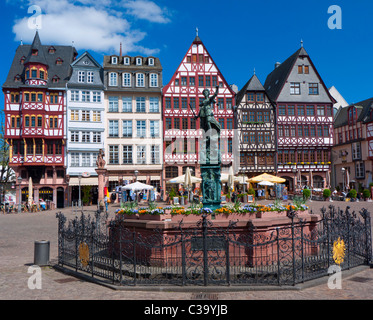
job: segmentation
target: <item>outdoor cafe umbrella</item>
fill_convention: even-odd
[[[267,181],[265,180],[260,182],[259,181],[258,185],[263,186],[265,186],[265,198],[267,198],[267,187],[269,186],[273,186],[274,184],[273,182]]]
[[[29,180],[28,193],[28,204],[30,205],[32,204],[33,196],[32,182],[32,178],[30,176]]]
[[[153,190],[154,188],[154,186],[148,185],[137,181],[137,182],[132,183],[122,187],[122,189],[127,190],[137,191],[146,190]]]
[[[275,176],[265,173],[258,176],[252,178],[248,180],[249,182],[258,183],[264,181],[268,181],[274,183],[283,183],[287,180],[276,176]]]
[[[227,181],[228,190],[233,190],[234,186],[234,179],[233,168],[232,165],[229,169],[229,171]]]
[[[184,188],[188,191],[188,197],[190,201],[190,190],[192,187],[192,178],[191,173],[189,167],[187,167],[185,174],[184,184]]]
[[[179,176],[175,178],[169,180],[168,183],[183,184],[185,183],[185,174],[180,176]],[[194,177],[196,176],[191,176],[191,183],[198,183],[202,182],[202,179],[200,178]]]

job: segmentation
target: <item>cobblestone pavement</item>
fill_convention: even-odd
[[[110,300],[114,299],[135,300],[159,299],[164,300],[188,300],[209,296],[198,295],[194,292],[170,292],[166,289],[158,291],[116,290],[97,284],[81,280],[58,271],[50,267],[42,267],[42,288],[32,290],[28,288],[28,280],[31,275],[28,271],[34,260],[34,241],[39,240],[49,240],[51,245],[50,250],[50,259],[55,261],[57,257],[57,225],[56,212],[62,211],[68,219],[75,217],[70,207],[62,210],[52,210],[43,212],[14,214],[0,214],[0,300],[30,300],[34,299],[49,300],[59,300],[63,299],[76,300]],[[214,299],[223,300],[294,300],[357,299],[369,300],[373,298],[373,269],[365,268],[358,273],[346,275],[342,272],[342,289],[328,289],[327,280],[316,285],[298,290],[271,290],[227,291],[223,289],[219,289],[211,295]],[[357,211],[365,207],[373,214],[373,202],[359,202],[353,203],[335,202],[331,204],[342,209],[349,205],[351,209]],[[328,206],[332,203],[315,201],[309,204],[314,212],[318,212],[322,206]],[[109,211],[112,216],[116,205],[110,205]],[[88,210],[94,210],[94,207],[89,207]]]

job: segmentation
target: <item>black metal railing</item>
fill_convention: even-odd
[[[68,222],[63,214],[58,213],[58,265],[70,268],[94,277],[107,279],[117,285],[202,285],[291,285],[328,275],[329,268],[337,263],[335,255],[339,254],[339,263],[342,270],[370,263],[372,258],[371,223],[369,212],[364,209],[357,213],[349,209],[341,210],[331,206],[327,209],[322,209],[319,218],[312,222],[298,218],[292,211],[288,213],[289,223],[281,227],[262,230],[250,224],[247,228],[238,227],[237,222],[231,221],[227,227],[221,227],[203,215],[198,223],[192,226],[185,226],[182,222],[175,228],[165,231],[160,229],[141,231],[127,227],[125,221],[119,218],[109,221],[98,212],[94,217],[83,214]],[[344,250],[336,252],[336,244],[339,240],[343,245]]]

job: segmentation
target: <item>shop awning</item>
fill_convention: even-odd
[[[98,177],[93,177],[83,178],[82,176],[80,184],[82,186],[98,186]],[[71,177],[69,181],[69,186],[79,186],[79,181],[78,177]]]

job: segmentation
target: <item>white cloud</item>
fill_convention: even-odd
[[[152,1],[142,0],[134,0],[132,1],[123,1],[123,7],[128,9],[127,13],[132,15],[140,19],[149,20],[147,21],[161,23],[167,23],[171,21],[167,16],[168,14],[166,9],[162,9]]]
[[[78,49],[92,50],[108,54],[113,52],[118,53],[120,44],[122,41],[123,52],[138,52],[148,55],[159,53],[159,49],[155,48],[148,48],[139,44],[148,34],[144,31],[135,29],[130,21],[122,11],[124,9],[112,0],[81,0],[77,1],[69,0],[29,0],[28,5],[36,5],[40,6],[42,12],[41,21],[41,27],[39,31],[42,43],[51,43],[64,45],[68,45],[74,42],[74,46]],[[166,23],[171,20],[162,17],[162,11],[154,2],[142,1],[131,1],[131,12],[126,13],[157,23]],[[16,20],[13,29],[18,41],[22,39],[25,43],[31,43],[35,33],[35,29],[29,29],[28,24],[31,14],[26,17]],[[140,17],[138,11],[145,3],[149,6]],[[123,2],[119,5],[126,5]]]

